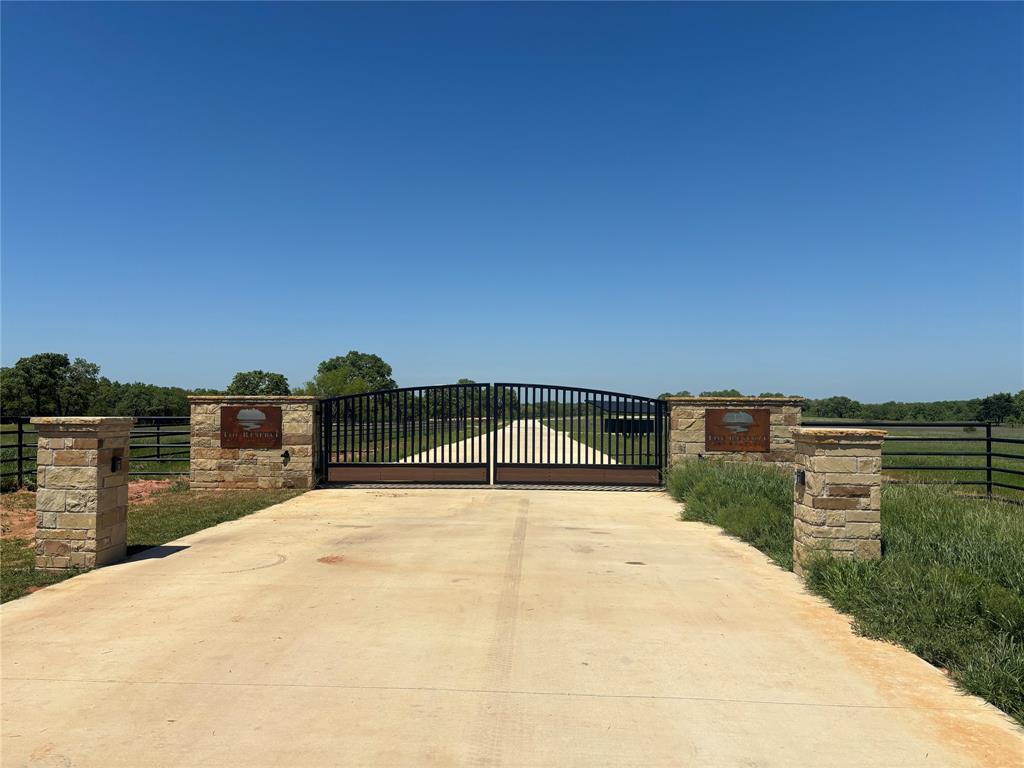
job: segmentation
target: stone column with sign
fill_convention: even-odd
[[[669,438],[669,464],[701,458],[748,462],[765,462],[791,467],[796,455],[792,431],[800,422],[804,399],[797,397],[667,397],[670,417]]]
[[[308,489],[316,486],[318,463],[318,398],[299,396],[221,396],[190,396],[191,418],[191,487],[202,489],[274,489],[285,488]]]

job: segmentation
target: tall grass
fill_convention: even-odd
[[[959,495],[948,487],[886,484],[882,493],[883,559],[874,562],[823,558],[807,564],[808,588],[828,599],[836,608],[853,616],[855,629],[862,634],[900,644],[935,665],[944,668],[961,688],[984,698],[1024,724],[1024,510],[1017,506]],[[710,461],[695,461],[678,465],[669,472],[668,491],[685,504],[684,518],[711,522],[762,550],[781,566],[792,567],[792,479],[788,473],[769,467]]]
[[[792,569],[793,529],[792,506],[792,479],[790,474],[772,465],[735,463],[709,460],[683,462],[674,466],[668,474],[667,485],[669,493],[684,504],[683,519],[712,523],[763,551],[778,565],[788,570]]]
[[[840,610],[854,615],[856,630],[867,636],[894,641],[948,672],[963,689],[983,697],[1024,723],[1024,515],[1019,507],[960,496],[940,487],[889,485],[883,489],[882,521],[884,556],[881,561],[858,562],[834,559],[813,563],[808,573],[809,588],[830,600]]]

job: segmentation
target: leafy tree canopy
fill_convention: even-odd
[[[286,377],[279,373],[255,370],[236,373],[225,392],[230,395],[290,395],[290,388]]]
[[[663,399],[667,397],[672,397],[676,396],[681,397],[687,397],[692,396],[691,392],[687,390],[681,390],[676,392],[664,392],[659,395],[657,399]]]
[[[702,397],[743,397],[742,393],[738,390],[734,389],[726,389],[722,390],[701,391],[700,395]]]
[[[13,367],[3,369],[0,375],[0,396],[5,414],[14,415],[79,415],[85,413],[98,385],[99,366],[81,358],[77,358],[72,362],[65,353],[41,353],[32,356],[20,358]]]
[[[348,354],[327,359],[319,364],[316,376],[303,387],[302,392],[306,394],[313,394],[323,397],[340,396],[393,388],[398,386],[392,376],[392,367],[377,355],[350,350]]]
[[[1018,414],[1016,410],[1014,397],[1008,393],[997,393],[984,398],[978,405],[976,418],[980,421],[1000,423]]]
[[[4,415],[15,416],[93,415],[148,415],[189,416],[187,397],[191,391],[182,388],[164,387],[138,382],[128,384],[112,381],[99,375],[99,366],[82,358],[70,359],[68,355],[60,353],[41,353],[19,359],[13,366],[0,369],[0,402]]]

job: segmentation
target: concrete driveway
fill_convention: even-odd
[[[978,700],[958,694],[939,671],[895,647],[854,637],[843,618],[803,592],[796,578],[773,567],[756,551],[704,525],[676,521],[677,505],[660,493],[467,490],[323,490],[180,540],[180,550],[92,572],[2,607],[3,766],[823,766],[1015,766],[1024,765],[1024,737],[1008,720]]]

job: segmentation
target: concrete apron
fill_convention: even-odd
[[[852,636],[846,620],[804,591],[795,577],[768,564],[762,554],[706,525],[676,521],[678,506],[662,494],[489,490],[329,490],[313,491],[287,503],[179,540],[179,550],[91,572],[2,607],[3,764],[15,766],[310,766],[537,765],[734,766],[1018,766],[1024,763],[1024,739],[1008,719],[976,698],[958,694],[939,671],[896,647]]]

